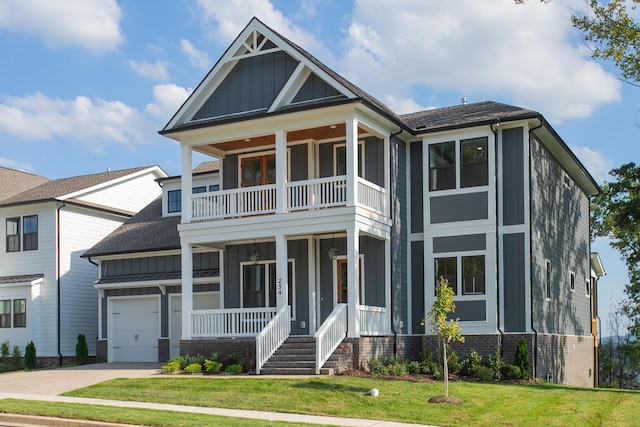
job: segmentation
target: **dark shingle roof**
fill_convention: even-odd
[[[8,276],[0,277],[0,284],[8,284],[23,283],[32,282],[39,279],[41,279],[45,276],[42,274],[33,274],[31,275]]]
[[[201,163],[193,169],[193,173],[195,174],[212,172],[219,171],[219,163],[218,159],[213,161],[206,161]]]
[[[25,191],[40,185],[50,180],[42,176],[29,173],[0,166],[0,202],[10,198]]]
[[[180,221],[181,216],[162,217],[162,198],[159,197],[98,243],[82,255],[86,257],[92,257],[102,255],[176,249],[180,249],[180,241],[177,227]]]
[[[147,166],[114,171],[109,171],[101,173],[66,178],[48,181],[40,185],[34,187],[1,201],[0,206],[50,200],[104,183],[148,168]]]
[[[469,104],[465,104],[442,108],[428,110],[402,115],[400,117],[407,126],[415,133],[421,133],[431,131],[441,130],[493,123],[500,121],[516,120],[539,117],[539,113],[527,109],[491,101]]]

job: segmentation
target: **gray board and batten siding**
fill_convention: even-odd
[[[503,212],[503,226],[525,224],[524,212],[525,200],[525,193],[524,180],[525,176],[524,159],[524,130],[521,126],[517,128],[505,129],[502,133],[502,176],[503,192],[502,196]]]
[[[404,334],[409,332],[409,322],[407,309],[408,291],[408,248],[407,243],[408,239],[407,226],[408,207],[407,196],[407,178],[406,167],[407,145],[396,137],[391,137],[390,142],[390,160],[391,164],[390,179],[390,212],[392,223],[390,248],[391,252],[391,286],[392,328],[395,332]]]

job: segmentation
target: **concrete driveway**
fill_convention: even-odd
[[[160,363],[100,363],[80,366],[32,371],[22,371],[2,374],[0,378],[3,393],[33,394],[44,395],[58,395],[65,392],[117,378],[147,378],[160,375],[162,371]]]

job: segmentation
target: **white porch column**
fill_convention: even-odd
[[[275,237],[276,243],[276,305],[278,309],[288,305],[288,272],[287,249],[287,241],[284,235],[280,235]]]
[[[187,145],[181,145],[181,223],[189,223],[191,220],[191,203],[190,198],[192,191],[192,148]]]
[[[357,193],[358,161],[358,122],[356,119],[346,120],[346,167],[347,191],[346,202],[347,206],[354,206],[357,202]]]
[[[362,303],[359,301],[360,293],[359,250],[359,231],[356,229],[351,229],[347,231],[347,283],[348,287],[347,291],[348,311],[348,336],[354,338],[360,336],[358,306]]]
[[[276,213],[283,213],[287,211],[286,204],[287,199],[286,194],[287,167],[286,144],[285,132],[281,130],[277,130],[275,133],[276,155]]]
[[[191,317],[193,306],[193,253],[191,245],[187,244],[182,244],[181,249],[181,282],[182,318],[182,327],[181,340],[191,340]]]

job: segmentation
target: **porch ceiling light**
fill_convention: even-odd
[[[336,241],[332,238],[328,245],[327,246],[326,250],[328,255],[331,260],[336,260],[338,255],[338,249]]]
[[[261,255],[259,247],[255,244],[249,249],[249,258],[250,260],[254,265],[257,264],[261,257]]]

